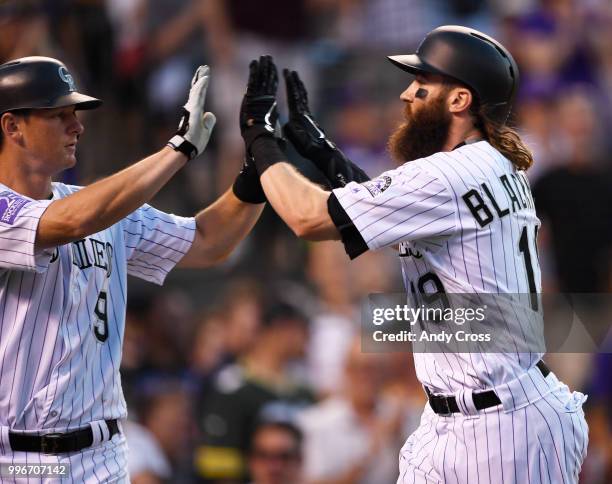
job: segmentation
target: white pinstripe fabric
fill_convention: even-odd
[[[125,418],[127,413],[122,391],[119,371],[125,320],[127,274],[162,285],[167,274],[190,248],[195,232],[195,220],[167,214],[145,205],[111,227],[77,242],[59,247],[54,251],[35,254],[33,242],[38,220],[51,201],[28,200],[11,223],[0,222],[0,427],[25,432],[63,432],[87,426],[90,422]],[[54,199],[67,196],[80,188],[57,183],[53,187]],[[118,475],[124,467],[119,457],[112,457],[119,470],[108,475]],[[11,451],[4,442],[0,446],[0,455],[11,456]],[[120,452],[109,447],[103,453],[112,456]],[[107,458],[100,455],[100,465],[108,465]],[[83,462],[86,474],[89,465]],[[0,185],[0,191],[10,190]]]
[[[513,168],[512,164],[486,142],[477,142],[454,150],[407,163],[382,175],[391,178],[390,187],[374,197],[365,186],[354,183],[333,191],[371,250],[401,243],[403,251],[418,255],[400,258],[407,295],[413,301],[411,290],[425,274],[436,274],[447,293],[478,293],[511,294],[529,292],[527,270],[518,246],[521,232],[525,226],[534,231],[539,225],[530,194],[524,190],[525,176]],[[542,357],[541,353],[518,352],[503,354],[475,353],[414,353],[418,379],[436,392],[450,394],[467,387],[477,390],[497,385],[512,380],[530,368]],[[512,181],[513,192],[522,192],[517,210],[504,217],[497,217],[484,228],[478,224],[461,196],[474,188],[487,199],[482,187],[484,182],[502,208],[512,206],[508,193],[500,180],[504,175]],[[532,320],[504,309],[502,315],[509,327],[508,333],[522,336],[533,331]],[[540,291],[540,269],[534,256],[534,278]]]
[[[433,292],[431,280],[435,275],[447,293],[512,295],[530,293],[530,277],[537,293],[541,292],[541,276],[536,254],[535,240],[539,223],[526,177],[487,142],[482,141],[408,163],[386,173],[373,182],[360,185],[353,183],[333,192],[371,250],[400,244],[400,259],[408,298],[418,306],[411,293],[419,282],[428,281],[418,291]],[[570,392],[552,374],[545,380],[534,366],[544,354],[519,349],[518,345],[506,353],[423,352],[414,354],[416,372],[420,381],[434,392],[468,399],[470,392],[497,387],[503,406],[475,413],[471,402],[458,402],[463,412],[446,418],[438,416],[427,405],[420,427],[408,440],[401,453],[399,483],[439,482],[490,483],[575,482],[585,453],[588,431],[582,410],[583,394]],[[541,332],[541,318],[523,317],[530,312],[528,296],[522,299],[526,307],[500,303],[498,310],[509,333],[519,340]],[[556,468],[543,464],[542,459],[550,459],[552,449],[563,463]],[[491,217],[484,211],[474,214],[477,198],[486,201]],[[531,253],[531,276],[525,254],[526,249]],[[526,233],[529,246],[523,245]]]
[[[582,408],[582,398],[570,392],[566,387],[562,386],[533,403],[507,413],[500,406],[487,409],[474,416],[467,416],[460,413],[449,416],[436,416],[427,403],[419,427],[408,439],[400,452],[400,472],[397,484],[422,483],[433,483],[464,484],[481,483],[568,484],[577,483],[581,465],[586,455],[588,440],[588,431]],[[556,386],[555,377],[550,374],[551,385]]]

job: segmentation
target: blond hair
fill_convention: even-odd
[[[470,110],[474,118],[476,127],[482,132],[486,140],[505,157],[509,160],[520,170],[528,170],[534,163],[533,155],[530,149],[525,145],[516,129],[510,126],[492,120],[487,114],[486,107],[480,105],[478,99],[474,97],[475,101]]]
[[[461,86],[471,91],[473,100],[469,109],[475,123],[475,127],[481,131],[487,141],[505,157],[511,161],[519,170],[527,170],[533,165],[534,161],[532,152],[521,139],[516,129],[508,125],[493,120],[487,113],[488,111],[487,106],[481,103],[478,95],[475,90],[460,81],[446,77],[443,82],[448,90],[455,86]]]

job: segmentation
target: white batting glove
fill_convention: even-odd
[[[203,152],[207,145],[213,128],[216,122],[216,118],[213,113],[204,111],[204,103],[210,76],[210,68],[206,65],[198,67],[192,80],[189,95],[187,102],[182,109],[183,113],[176,134],[171,138],[167,144],[175,150],[183,153],[191,160]]]

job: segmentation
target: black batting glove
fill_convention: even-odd
[[[238,199],[245,203],[258,204],[266,202],[266,197],[264,192],[252,157],[246,154],[242,168],[235,181],[232,187],[233,192]]]
[[[308,106],[308,95],[306,89],[297,72],[284,69],[283,74],[285,79],[289,112],[289,121],[283,127],[283,134],[294,146],[300,155],[312,161],[328,180],[333,188],[343,187],[349,182],[354,181],[359,183],[370,180],[369,176],[360,168],[349,160],[335,144],[328,138],[320,127],[314,120]]]
[[[247,155],[252,155],[251,149],[254,141],[260,137],[281,138],[281,132],[278,120],[279,116],[277,108],[276,93],[278,85],[278,76],[276,67],[271,56],[267,55],[252,61],[249,66],[249,76],[246,93],[243,99],[240,112],[240,130],[245,143]]]

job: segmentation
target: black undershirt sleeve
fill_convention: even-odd
[[[343,242],[345,249],[351,260],[354,259],[365,252],[369,249],[362,236],[344,210],[334,193],[332,193],[328,199],[327,204],[329,214],[334,224],[340,232],[342,242]]]

